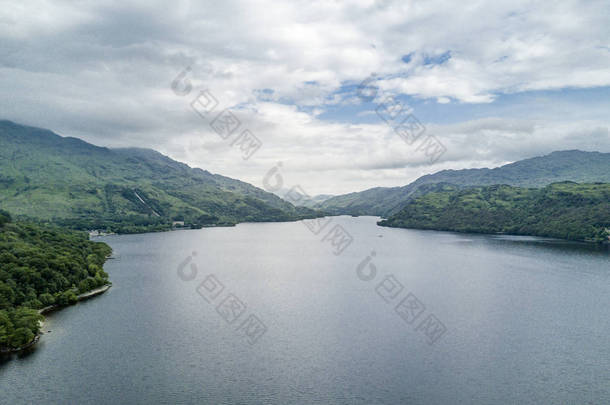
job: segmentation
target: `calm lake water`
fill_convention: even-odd
[[[115,285],[106,294],[48,316],[45,330],[50,330],[32,352],[0,364],[0,402],[8,404],[50,403],[57,404],[189,403],[212,404],[420,404],[464,403],[487,404],[526,403],[598,404],[610,402],[610,255],[607,249],[540,238],[487,236],[376,227],[376,217],[335,217],[317,236],[301,223],[242,224],[232,228],[217,228],[99,238],[113,246],[115,259],[108,261],[105,267]],[[338,224],[351,234],[353,242],[339,255],[326,234]]]

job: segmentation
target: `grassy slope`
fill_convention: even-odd
[[[315,215],[312,210],[295,207],[276,196],[243,182],[189,167],[152,150],[144,149],[111,149],[94,146],[76,138],[64,138],[46,130],[18,125],[7,121],[0,121],[0,206],[15,215],[75,224],[85,227],[98,223],[123,221],[131,224],[152,222],[169,223],[173,219],[183,219],[190,223],[209,224],[214,223],[232,224],[245,221],[257,221],[292,220]]]
[[[481,186],[497,184],[505,184],[524,187],[540,187],[559,181],[592,182],[610,182],[610,153],[571,151],[560,151],[544,156],[527,159],[492,169],[486,169],[444,170],[430,175],[423,176],[407,186],[390,188],[379,187],[359,192],[333,197],[314,207],[336,214],[378,215],[386,217],[398,212],[410,199],[422,194],[420,187],[426,184],[437,183],[450,183],[461,186]]]
[[[461,189],[449,184],[426,185],[428,192],[410,201],[401,211],[379,224],[385,226],[467,232],[494,233],[505,233],[544,236],[576,240],[590,240],[601,241],[607,239],[606,228],[610,228],[610,183],[579,184],[570,182],[553,183],[541,189],[524,188],[501,185]]]

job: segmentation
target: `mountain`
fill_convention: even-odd
[[[321,203],[333,197],[333,195],[323,194],[316,195],[312,197],[304,193],[299,192],[296,188],[289,189],[287,188],[282,188],[274,193],[274,194],[296,206],[301,207],[305,207],[312,208],[316,205]]]
[[[541,189],[524,188],[505,185],[499,185],[462,189],[446,183],[422,186],[429,189],[427,193],[411,200],[399,212],[380,222],[382,226],[466,232],[491,233],[504,233],[552,237],[575,240],[603,242],[608,241],[610,233],[610,184],[606,183],[581,184],[570,182],[553,183]]]
[[[313,208],[318,204],[322,203],[327,200],[335,196],[327,194],[320,194],[309,198],[306,198],[301,202],[294,205],[302,206],[310,208]]]
[[[389,188],[379,187],[359,192],[336,196],[316,205],[315,208],[334,214],[371,215],[386,217],[398,212],[409,200],[422,194],[421,185],[433,183],[449,183],[459,186],[481,186],[499,184],[504,184],[523,187],[542,187],[555,182],[565,181],[584,182],[610,182],[610,153],[586,152],[575,150],[554,152],[548,155],[523,160],[492,169],[487,168],[455,170],[445,170],[432,174],[423,176],[406,186]]]
[[[317,215],[313,210],[297,207],[268,192],[241,181],[187,166],[153,150],[136,148],[112,149],[96,146],[75,138],[62,137],[48,130],[19,125],[9,121],[0,121],[0,206],[15,216],[54,222],[80,229],[106,229],[122,232],[133,232],[145,230],[168,229],[173,221],[183,221],[194,226],[209,225],[229,225],[246,221],[275,221],[294,220]]]

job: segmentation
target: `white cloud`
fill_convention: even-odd
[[[283,162],[282,172],[288,187],[299,184],[310,194],[329,193],[344,193],[379,186],[405,185],[420,176],[441,170],[495,166],[530,157],[547,154],[556,150],[574,149],[610,152],[610,122],[586,120],[553,122],[504,118],[488,118],[447,125],[428,125],[426,135],[433,135],[448,149],[434,165],[423,152],[417,150],[420,141],[408,146],[386,123],[364,124],[328,123],[308,114],[297,111],[296,107],[265,103],[256,111],[240,111],[239,116],[244,128],[248,128],[263,141],[263,145],[252,160],[242,161],[239,151],[210,130],[192,135],[177,143],[192,145],[172,155],[195,166],[216,168],[223,174],[241,178],[261,187],[264,174],[278,162]]]
[[[609,150],[608,122],[591,120],[564,121],[560,111],[548,104],[546,118],[533,121],[511,118],[477,120],[449,126],[425,125],[448,146],[444,161],[430,168],[383,124],[347,124],[319,119],[330,106],[353,106],[359,103],[352,93],[336,93],[346,83],[357,83],[377,71],[381,89],[390,94],[407,94],[441,104],[493,103],[499,94],[538,90],[610,86],[608,3],[604,1],[565,1],[557,2],[505,1],[469,3],[440,1],[303,1],[199,2],[123,1],[98,2],[9,2],[0,9],[0,86],[4,95],[0,102],[4,118],[52,129],[103,145],[152,147],[209,170],[258,183],[265,171],[279,160],[285,161],[285,170],[312,193],[347,191],[379,185],[401,185],[425,172],[438,168],[497,163],[568,147]],[[208,87],[224,107],[232,107],[246,126],[264,141],[264,146],[254,159],[245,162],[187,106],[191,97],[177,97],[170,89],[170,83],[185,66],[192,66],[191,81],[196,89]],[[442,55],[452,56],[439,64],[425,63]],[[367,111],[357,111],[353,117],[366,117]],[[579,116],[577,101],[570,115]],[[409,64],[400,59],[410,53]]]

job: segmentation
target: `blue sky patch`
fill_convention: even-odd
[[[435,55],[435,56],[425,54],[424,56],[423,63],[425,65],[440,65],[446,62],[450,59],[451,59],[451,51],[447,51],[439,55]]]

